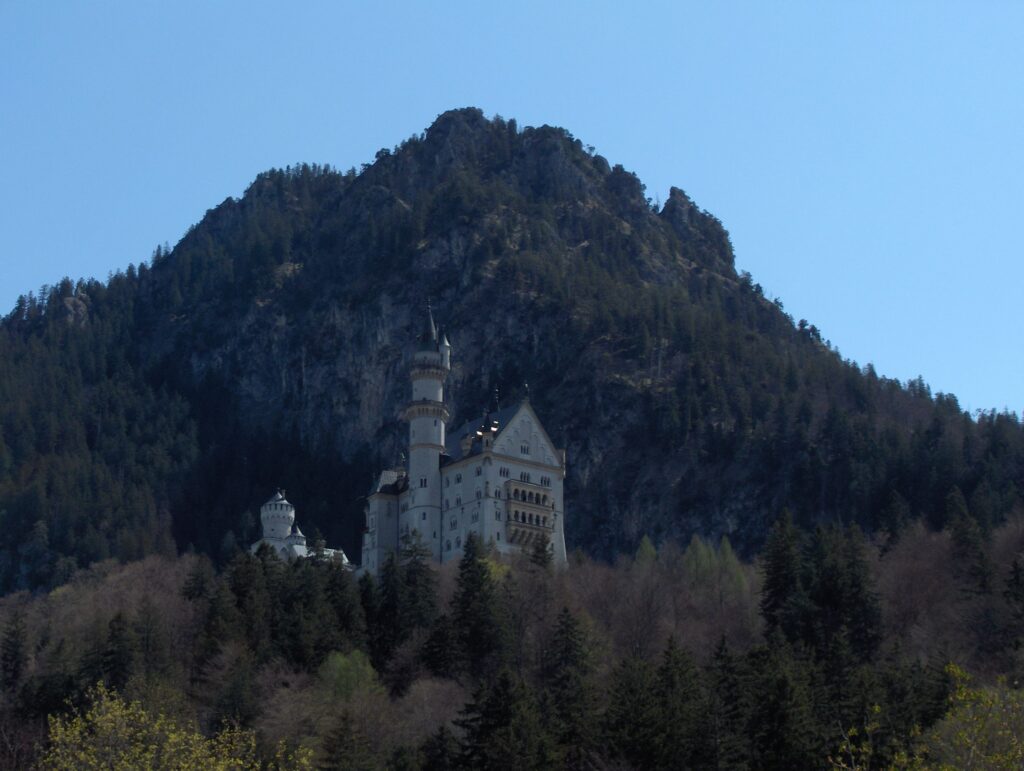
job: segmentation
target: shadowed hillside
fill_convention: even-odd
[[[799,524],[838,520],[892,535],[920,516],[935,530],[948,524],[950,491],[957,487],[967,513],[985,531],[1019,505],[1024,476],[1024,438],[1016,416],[994,413],[970,419],[951,396],[933,396],[921,380],[904,385],[842,360],[811,324],[795,322],[745,274],[736,272],[726,230],[676,188],[659,211],[634,175],[594,154],[563,128],[526,128],[467,109],[443,113],[430,128],[356,172],[307,165],[260,174],[243,196],[214,207],[172,250],[158,249],[150,264],[119,273],[108,282],[65,280],[36,297],[20,299],[0,333],[0,583],[6,588],[56,584],[78,566],[109,556],[130,559],[192,545],[222,560],[255,538],[256,506],[274,485],[286,485],[303,521],[357,558],[362,504],[373,469],[396,461],[405,433],[398,413],[408,394],[407,366],[423,307],[429,297],[454,346],[450,397],[454,423],[479,415],[496,386],[507,401],[521,396],[524,382],[555,442],[568,448],[567,540],[600,559],[633,550],[645,533],[658,542],[727,534],[745,554],[755,550],[785,507]]]

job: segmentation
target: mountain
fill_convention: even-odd
[[[953,396],[933,395],[920,379],[905,385],[843,360],[811,324],[794,322],[746,273],[737,273],[727,231],[675,187],[663,207],[652,206],[639,179],[558,127],[527,128],[465,108],[443,114],[428,129],[355,172],[305,165],[260,174],[244,194],[207,212],[176,246],[103,282],[64,280],[37,297],[28,296],[3,320],[0,354],[0,585],[5,589],[57,584],[77,566],[111,556],[123,559],[193,547],[222,558],[254,538],[257,506],[275,485],[287,485],[303,522],[358,558],[361,510],[373,469],[396,462],[406,434],[398,412],[408,397],[407,366],[427,299],[452,340],[454,369],[447,388],[454,423],[479,415],[497,386],[504,402],[521,398],[524,386],[555,441],[568,449],[566,534],[570,545],[606,559],[633,548],[645,534],[659,540],[725,535],[749,554],[785,508],[803,525],[839,520],[895,536],[908,518],[923,517],[936,529],[946,524],[949,493],[958,487],[972,515],[986,528],[1020,505],[1024,479],[1024,435],[1015,414],[965,415]]]

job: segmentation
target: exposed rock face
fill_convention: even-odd
[[[727,233],[676,188],[661,214],[652,209],[636,176],[589,154],[565,131],[548,127],[519,132],[514,123],[487,119],[476,109],[443,113],[422,137],[393,152],[384,151],[360,176],[267,174],[260,177],[240,201],[228,201],[213,211],[151,272],[155,306],[164,310],[153,318],[154,356],[188,361],[187,380],[196,384],[212,377],[227,383],[244,423],[297,437],[309,447],[332,448],[345,462],[368,452],[375,463],[393,463],[405,437],[398,413],[408,396],[407,364],[420,316],[429,298],[455,349],[449,395],[456,421],[479,413],[495,386],[511,400],[527,380],[546,423],[569,452],[569,544],[588,545],[593,537],[584,521],[594,522],[633,541],[650,527],[648,507],[672,508],[671,482],[682,472],[647,464],[627,482],[617,470],[630,453],[650,460],[649,448],[628,438],[644,415],[642,388],[634,340],[623,339],[622,330],[598,329],[622,303],[649,302],[659,286],[682,286],[692,270],[706,268],[730,284],[735,278]],[[182,281],[182,261],[205,274],[232,276],[236,283],[205,287],[172,309],[166,288]],[[261,273],[239,291],[237,279],[262,259]],[[662,356],[662,382],[681,364]],[[621,291],[622,297],[604,297],[595,282]],[[274,231],[262,247],[253,231]],[[610,478],[622,491],[609,495]]]

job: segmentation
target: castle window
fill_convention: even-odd
[[[445,486],[446,488],[450,486],[450,478],[446,477],[445,480]]]
[[[499,498],[503,497],[501,495],[501,491],[500,489],[496,489],[495,492],[495,498],[501,499]]]
[[[504,478],[508,478],[510,474],[509,473],[509,469],[505,467],[500,467],[499,471],[499,475]]]
[[[496,535],[497,542],[501,540],[501,534],[499,531]]]
[[[497,521],[501,521],[501,513],[498,509],[495,512],[495,520]]]
[[[476,490],[476,496],[477,500],[480,500],[482,496],[482,494],[480,490]]]
[[[534,501],[534,495],[531,491],[528,494],[528,501],[531,503],[535,502]]]
[[[452,544],[450,540],[449,539],[447,542],[446,540],[446,550],[450,552],[452,548]]]
[[[459,474],[456,474],[455,482],[458,484],[462,482],[462,477],[461,473],[457,473]]]
[[[530,448],[528,444],[525,444],[521,445],[521,454],[525,455],[529,455],[530,453]]]
[[[427,512],[426,511],[422,511],[424,512],[421,512],[421,520],[424,521],[425,521],[427,516]]]
[[[456,506],[460,506],[462,501],[461,496],[456,496],[455,503]]]
[[[477,466],[475,470],[475,475],[477,476],[481,476],[482,472],[482,467],[478,466]]]
[[[459,548],[461,547],[461,537],[457,537],[456,540],[456,547]]]
[[[513,494],[513,496],[515,500],[519,500],[519,491],[518,489],[514,489]]]
[[[427,486],[427,478],[420,478],[420,488],[426,488]]]
[[[447,509],[450,508],[450,504],[449,499],[446,498],[445,501],[444,505],[446,510]]]
[[[546,505],[548,501],[548,498],[545,494],[543,497],[542,495],[542,499],[541,503],[545,505]]]
[[[543,524],[546,528],[547,524],[547,517],[544,517],[543,520]]]
[[[457,519],[458,518],[454,517],[450,519],[450,529],[456,529],[457,525]]]

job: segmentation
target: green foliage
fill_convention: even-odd
[[[483,680],[492,676],[501,668],[505,655],[505,633],[496,585],[484,546],[476,535],[471,533],[467,538],[459,565],[456,593],[452,605],[452,620],[462,656],[464,669],[476,680]]]
[[[262,768],[285,770],[311,768],[309,756],[305,752],[288,753],[282,745],[272,763],[262,764],[256,750],[255,735],[229,726],[212,738],[206,738],[192,726],[184,725],[162,714],[152,715],[137,702],[128,702],[100,685],[90,691],[88,709],[67,716],[50,718],[48,744],[39,767],[56,771],[65,769],[131,771],[142,769],[185,771],[257,771]]]

